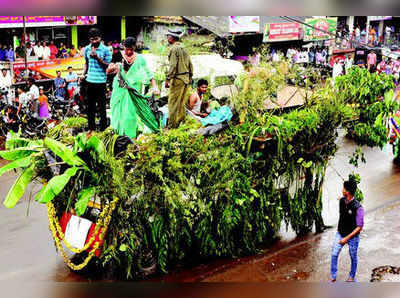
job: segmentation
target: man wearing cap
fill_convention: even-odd
[[[185,117],[185,107],[187,100],[186,94],[189,88],[189,84],[191,83],[193,74],[193,66],[190,57],[187,52],[179,41],[182,34],[181,30],[168,30],[167,36],[168,42],[171,46],[168,56],[170,64],[166,79],[165,86],[166,88],[170,88],[168,103],[168,128],[177,128],[184,119]]]

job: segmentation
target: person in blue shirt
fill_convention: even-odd
[[[5,47],[3,50],[3,46],[4,45],[0,44],[0,61],[6,61],[6,52]]]
[[[9,45],[7,50],[6,51],[6,60],[10,62],[14,62],[15,59],[13,47],[10,45]]]
[[[55,97],[62,100],[65,100],[66,93],[65,89],[66,85],[66,83],[65,79],[61,77],[61,72],[59,71],[57,71],[57,76],[55,80],[54,79],[55,93]]]
[[[82,79],[86,81],[86,87],[87,85],[86,93],[88,124],[89,131],[96,130],[96,124],[95,119],[96,115],[96,107],[99,106],[100,122],[100,129],[101,131],[105,130],[107,126],[106,107],[106,81],[107,79],[106,70],[112,58],[109,50],[101,41],[101,31],[96,28],[90,28],[89,35],[90,44],[86,46],[84,51],[85,65]]]
[[[78,87],[78,78],[77,74],[72,71],[73,70],[71,66],[69,66],[68,69],[68,73],[65,78],[67,84],[67,88],[69,99],[73,99],[74,94]]]
[[[315,52],[314,47],[311,47],[308,54],[309,56],[309,63],[314,64],[315,58]]]

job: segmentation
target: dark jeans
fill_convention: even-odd
[[[96,130],[96,125],[95,121],[97,106],[98,104],[98,108],[100,116],[100,130],[102,131],[107,128],[106,107],[106,83],[93,83],[87,82],[87,92],[86,96],[87,104],[88,126],[89,130]]]

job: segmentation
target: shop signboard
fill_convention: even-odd
[[[37,80],[44,80],[55,79],[57,71],[61,71],[61,76],[65,77],[68,72],[67,68],[70,66],[73,68],[73,72],[77,73],[79,75],[83,73],[83,69],[85,64],[85,61],[83,57],[78,57],[74,58],[55,59],[30,62],[27,64],[30,74]],[[14,83],[24,82],[25,62],[17,62],[13,64],[12,70],[13,68]]]
[[[97,23],[97,16],[26,16],[25,21],[26,27],[47,27],[60,26],[83,25],[92,25]],[[23,27],[23,16],[0,16],[0,28],[18,28]]]
[[[328,39],[335,38],[335,36],[337,25],[337,18],[310,18],[305,20],[306,25],[304,25],[304,40],[307,41],[325,40]]]
[[[270,23],[272,24],[267,24],[265,25],[263,42],[275,42],[282,41],[299,40],[300,38],[301,28],[299,23]]]
[[[392,18],[392,16],[368,16],[369,21],[376,21],[387,20],[391,20]]]
[[[229,32],[233,33],[256,32],[260,32],[260,17],[258,16],[229,16]]]

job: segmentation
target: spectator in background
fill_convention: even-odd
[[[74,45],[71,45],[71,50],[70,48],[69,56],[73,58],[78,56],[78,54],[77,50],[76,50]]]
[[[45,119],[49,118],[49,108],[48,99],[46,95],[45,96],[43,87],[40,87],[39,92],[39,97],[38,99],[40,107],[39,110],[39,117],[43,119]]]
[[[113,44],[112,45],[112,46],[114,49],[117,48],[119,49],[120,45],[117,41],[118,40],[114,40]]]
[[[31,77],[28,80],[27,84],[29,89],[29,92],[31,99],[37,100],[39,97],[39,89],[35,84],[35,79]]]
[[[375,45],[375,41],[376,33],[374,26],[371,26],[369,34],[370,43],[373,45]]]
[[[355,29],[355,37],[356,45],[359,46],[361,39],[361,34],[360,27],[358,24]]]
[[[370,52],[367,57],[367,67],[370,72],[371,72],[375,71],[377,59],[377,56],[374,51],[370,51]]]
[[[30,57],[35,56],[35,53],[33,48],[30,42],[29,41],[26,45],[26,51],[27,57]]]
[[[49,48],[50,50],[50,57],[48,58],[52,59],[56,59],[58,54],[58,50],[52,39],[50,42]]]
[[[111,41],[107,42],[107,48],[109,49],[111,56],[113,53],[113,46]]]
[[[69,99],[72,99],[76,90],[77,90],[78,84],[77,85],[78,79],[78,78],[77,74],[72,71],[73,69],[70,65],[68,68],[68,73],[65,78],[67,84],[67,88]]]
[[[377,65],[377,71],[378,73],[385,72],[386,68],[386,58],[384,57],[381,62]]]
[[[347,74],[349,70],[353,65],[353,60],[350,55],[347,55],[345,59],[345,70],[346,74]]]
[[[337,58],[335,61],[333,68],[332,75],[333,79],[333,83],[335,82],[335,78],[343,74],[343,61],[341,59]]]
[[[0,88],[10,88],[12,85],[12,80],[11,76],[8,71],[7,69],[2,69],[0,76]]]
[[[60,44],[59,52],[58,53],[58,57],[61,58],[68,58],[69,54],[68,55],[68,51],[66,47],[62,41]]]
[[[400,57],[398,57],[397,60],[394,61],[393,66],[393,74],[396,80],[396,84],[400,83],[399,82],[400,76]]]
[[[86,56],[84,55],[85,51],[85,47],[81,45],[79,47],[79,55],[82,57]]]
[[[385,29],[385,44],[388,44],[389,43],[392,30],[390,26],[388,24]]]
[[[26,92],[25,93],[25,88],[21,86],[20,85],[17,89],[17,95],[16,101],[18,104],[18,109],[16,114],[18,115],[20,113],[21,109],[27,105],[29,98]]]
[[[39,40],[35,46],[34,45],[34,50],[36,55],[38,58],[38,60],[42,60],[43,58],[43,46],[42,46],[40,41]]]
[[[314,47],[311,47],[309,50],[308,54],[309,58],[309,63],[314,64],[315,60],[315,52]]]
[[[66,81],[61,76],[61,72],[59,71],[57,71],[57,76],[55,80],[54,81],[55,93],[55,97],[59,99],[64,100],[66,95],[65,86],[66,88]]]
[[[25,57],[24,42],[20,42],[22,43],[17,47],[15,51],[16,57],[18,59],[24,59]]]
[[[6,60],[10,62],[14,62],[15,59],[13,47],[10,45],[9,45],[7,50],[6,48]]]
[[[4,49],[2,44],[0,44],[0,61],[6,61],[6,50]]]
[[[44,40],[43,45],[43,60],[49,60],[51,56],[51,52],[49,47],[48,47],[46,42]]]
[[[392,59],[389,59],[389,63],[387,65],[385,70],[385,74],[389,75],[393,74],[393,71],[394,63]]]
[[[322,65],[324,60],[323,55],[322,57],[322,52],[320,48],[318,48],[315,56],[317,66],[318,65]]]

